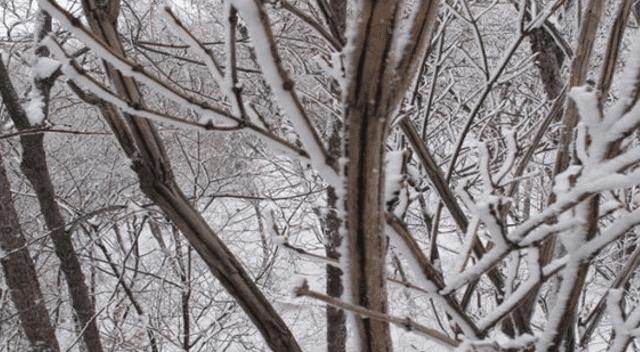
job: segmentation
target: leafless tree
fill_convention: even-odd
[[[39,0],[41,24],[33,50],[43,61],[32,66],[35,77],[24,110],[12,85],[3,85],[3,101],[18,133],[23,151],[22,170],[35,191],[68,284],[81,335],[89,351],[99,350],[122,334],[129,315],[126,303],[143,323],[145,345],[156,352],[167,341],[183,350],[191,350],[209,329],[200,326],[201,287],[192,265],[203,264],[233,300],[220,306],[218,324],[241,309],[272,351],[300,351],[308,345],[283,308],[293,303],[270,292],[273,277],[291,275],[296,264],[282,265],[286,254],[324,266],[324,280],[299,282],[293,289],[300,307],[325,304],[327,350],[390,351],[396,346],[418,349],[408,336],[423,336],[426,346],[465,351],[576,351],[597,343],[614,352],[634,348],[640,322],[634,274],[640,259],[635,228],[640,221],[637,199],[640,71],[637,6],[632,0],[535,1],[288,1],[230,0],[212,3],[164,5],[142,2],[84,0],[78,5]],[[124,220],[97,219],[84,215],[70,225],[60,211],[42,140],[50,127],[29,122],[46,120],[51,88],[62,77],[68,84],[59,91],[71,93],[98,112],[128,159],[142,195],[135,208],[109,204],[104,212],[119,212]],[[151,320],[135,278],[145,273],[140,241],[148,232],[169,273],[159,282],[178,292],[179,313]],[[236,138],[246,145],[254,165],[234,165],[241,175],[230,178],[239,192],[206,194],[213,183],[200,146]],[[96,309],[73,244],[65,235],[79,228],[91,245],[91,270],[101,268],[113,278],[105,309]],[[216,200],[235,210],[222,221],[207,210]],[[232,231],[255,234],[255,247],[243,244],[243,237],[227,237]],[[98,322],[110,306],[108,340]],[[261,188],[295,190],[279,199]],[[45,114],[33,115],[32,102],[41,102]],[[280,181],[256,184],[269,174],[278,174]],[[23,233],[14,214],[11,233]],[[169,338],[163,325],[180,324]],[[105,238],[107,232],[117,239],[112,246]],[[173,140],[165,131],[182,131]],[[122,225],[132,230],[123,239]]]

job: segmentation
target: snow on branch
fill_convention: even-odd
[[[230,120],[234,122],[234,117],[220,109],[211,106],[205,102],[183,94],[170,85],[160,80],[147,71],[143,66],[123,57],[115,52],[98,38],[77,19],[53,2],[46,0],[39,0],[40,6],[58,20],[64,29],[69,31],[91,49],[101,59],[112,65],[124,75],[136,79],[168,98],[184,107],[197,113],[202,117],[202,122],[205,123],[210,120],[216,121],[221,120],[226,121]]]
[[[640,224],[640,208],[626,210],[619,206],[615,206],[615,215],[606,226],[598,219],[598,211],[592,216],[593,200],[604,193],[635,187],[640,183],[640,149],[631,143],[623,144],[623,139],[633,133],[640,124],[640,109],[638,105],[640,85],[640,44],[635,44],[622,79],[622,99],[611,109],[604,109],[598,92],[590,86],[574,87],[568,95],[576,104],[581,120],[577,126],[574,146],[576,159],[573,165],[555,177],[553,191],[556,199],[536,214],[531,215],[525,220],[507,227],[502,224],[506,214],[500,215],[504,199],[500,196],[496,178],[503,179],[515,164],[516,153],[515,138],[509,134],[505,144],[507,149],[502,167],[494,175],[490,166],[489,148],[483,143],[477,143],[479,175],[483,188],[479,194],[473,196],[461,191],[461,198],[473,214],[474,221],[483,224],[481,228],[476,225],[465,237],[458,258],[457,269],[464,268],[461,272],[445,273],[446,286],[439,288],[440,295],[449,295],[480,278],[494,268],[502,265],[509,255],[525,251],[527,258],[527,279],[523,278],[513,290],[508,287],[503,301],[477,322],[480,336],[484,336],[503,319],[517,310],[520,303],[526,300],[530,292],[555,275],[562,277],[554,304],[550,311],[542,333],[527,337],[525,345],[530,347],[535,344],[537,350],[544,350],[557,343],[558,333],[567,313],[575,306],[576,295],[575,288],[581,285],[583,268],[608,246],[623,237]],[[608,308],[615,333],[610,346],[612,351],[624,351],[639,329],[640,319],[640,307],[625,315],[621,309],[622,292],[613,290],[609,293]],[[478,231],[484,232],[492,244],[490,252],[465,269],[471,242]],[[546,264],[541,259],[538,246],[553,236],[560,238],[566,253]],[[493,347],[496,351],[504,347],[486,338],[464,343],[465,348]],[[588,228],[598,223],[597,235],[589,235]],[[601,211],[600,216],[607,216],[612,213]]]
[[[242,99],[238,97],[237,82],[231,80],[230,72],[235,69],[229,67],[225,76],[214,57],[179,22],[167,8],[165,12],[165,19],[174,23],[174,29],[179,37],[188,44],[190,48],[203,58],[213,77],[231,100],[233,108],[233,114],[199,99],[185,94],[151,74],[141,65],[116,53],[98,38],[77,19],[52,0],[39,0],[40,6],[60,22],[61,26],[69,31],[91,49],[99,58],[112,65],[123,74],[137,80],[183,107],[196,113],[201,117],[197,123],[159,113],[145,107],[134,105],[123,100],[86,74],[79,66],[62,53],[55,41],[48,40],[47,45],[67,61],[65,67],[66,73],[75,80],[81,81],[84,86],[102,99],[129,113],[156,121],[189,128],[213,130],[230,130],[247,129],[275,150],[305,162],[313,158],[310,153],[252,122],[247,116]],[[333,169],[325,165],[326,158],[317,158],[318,148],[311,150],[317,155],[313,164],[328,181],[335,180],[337,175]]]
[[[165,5],[163,8],[161,13],[163,18],[171,32],[187,45],[191,51],[197,55],[205,64],[212,77],[220,87],[223,87],[224,76],[221,67],[214,56],[212,51],[203,45],[182,23],[170,9],[169,5]]]
[[[330,184],[338,188],[342,188],[342,179],[338,177],[337,162],[329,154],[309,115],[305,110],[296,93],[294,81],[290,78],[283,66],[271,28],[270,20],[262,2],[258,0],[229,0],[230,4],[237,9],[241,17],[245,20],[256,54],[258,63],[262,70],[264,76],[281,107],[295,127],[303,145],[309,154],[312,165],[321,176]]]
[[[295,157],[303,158],[307,158],[307,154],[296,146],[264,129],[252,123],[240,120],[229,115],[229,118],[236,120],[238,124],[234,126],[216,126],[209,121],[205,122],[201,121],[196,122],[179,118],[168,114],[155,111],[154,110],[126,100],[116,94],[90,76],[72,59],[68,56],[57,42],[50,35],[41,42],[46,45],[54,57],[60,61],[60,67],[67,79],[75,81],[79,83],[100,99],[113,105],[122,111],[130,114],[148,119],[153,121],[191,130],[219,130],[226,131],[244,128],[265,140],[269,144],[276,149],[287,153]]]

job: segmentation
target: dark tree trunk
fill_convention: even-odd
[[[339,249],[342,242],[340,230],[342,223],[338,214],[338,199],[334,187],[329,187],[327,191],[327,198],[328,212],[324,218],[325,236],[325,249],[327,257],[339,261],[340,257]],[[332,306],[326,305],[326,335],[328,352],[344,352],[346,348],[347,333],[346,328],[346,317],[344,311]],[[346,24],[346,18],[347,4],[345,0],[330,0],[329,5],[323,0],[319,2],[333,35],[342,40]],[[342,270],[336,266],[326,265],[326,291],[328,296],[340,298],[344,291],[342,280]],[[340,156],[342,143],[341,134],[343,127],[341,121],[336,119],[333,124],[328,143],[330,156],[337,160]],[[332,91],[338,100],[341,94],[336,84]]]
[[[34,263],[29,253],[28,246],[22,231],[11,193],[9,180],[0,154],[0,246],[3,252],[0,259],[6,282],[17,311],[22,327],[33,350],[39,352],[60,351],[59,346],[40,288]]]
[[[336,210],[337,202],[337,197],[333,188],[329,188],[327,192],[329,211],[324,220],[325,234],[325,250],[328,258],[339,260],[340,258],[339,248],[342,240],[340,233],[341,222]],[[347,336],[346,325],[346,319],[344,311],[338,308],[327,305],[326,307],[327,341],[328,351],[335,352],[344,352],[346,349],[346,340]],[[342,282],[342,270],[336,266],[330,265],[326,265],[326,291],[328,296],[339,298],[343,294],[344,290]]]

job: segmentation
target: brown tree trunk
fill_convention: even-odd
[[[383,221],[385,217],[384,200],[384,153],[386,123],[380,123],[381,118],[375,114],[369,115],[366,109],[348,117],[349,144],[347,150],[349,161],[347,168],[347,179],[348,195],[346,200],[349,249],[351,291],[353,303],[371,310],[384,313],[388,310],[385,280],[385,261],[388,243],[384,231]],[[389,327],[387,323],[356,317],[356,325],[359,332],[361,351],[392,351]]]
[[[352,82],[346,103],[345,136],[347,140],[345,154],[349,161],[346,167],[347,185],[347,197],[345,201],[349,253],[350,287],[353,303],[373,311],[387,313],[388,307],[385,280],[385,262],[388,243],[384,230],[385,209],[384,204],[384,191],[385,179],[384,174],[385,148],[389,119],[389,112],[385,95],[389,93],[385,84],[391,81],[389,75],[393,68],[385,66],[392,47],[395,18],[398,7],[398,1],[365,1],[362,5],[362,14],[359,39],[355,44]],[[389,327],[387,323],[359,317],[355,317],[361,351],[392,351],[392,345]]]
[[[0,246],[3,253],[0,257],[0,262],[2,266],[6,282],[17,311],[23,329],[34,351],[39,352],[60,351],[59,345],[46,308],[38,280],[34,263],[29,253],[28,244],[25,240],[11,194],[10,185],[3,162],[0,154]]]
[[[388,243],[384,230],[385,212],[385,144],[391,119],[405,94],[430,43],[433,25],[436,19],[438,1],[426,0],[418,1],[415,5],[415,16],[406,28],[407,38],[402,38],[396,31],[403,10],[401,1],[394,0],[386,1],[367,0],[360,3],[360,16],[352,43],[352,57],[348,67],[349,86],[345,88],[345,157],[349,158],[345,168],[346,180],[346,193],[345,206],[348,254],[349,278],[352,302],[369,310],[386,314],[388,309],[385,275],[385,262]],[[360,351],[392,351],[392,344],[388,323],[355,316]]]
[[[93,303],[91,299],[82,268],[71,239],[71,234],[65,230],[65,220],[55,199],[55,192],[51,179],[42,142],[43,142],[43,134],[28,134],[21,136],[21,143],[23,147],[23,156],[21,164],[21,169],[34,189],[43,215],[53,243],[56,255],[60,262],[60,267],[65,276],[73,310],[77,317],[76,323],[80,331],[83,331],[83,339],[89,351],[99,352],[103,351]]]

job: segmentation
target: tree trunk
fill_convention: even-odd
[[[340,256],[339,250],[342,240],[340,232],[341,222],[337,212],[337,199],[334,188],[330,187],[327,192],[328,204],[329,211],[324,220],[325,234],[325,249],[327,257],[332,259],[339,260]],[[347,331],[346,330],[346,318],[344,310],[328,305],[326,307],[326,322],[327,326],[326,334],[328,351],[335,352],[344,352],[346,348]],[[345,290],[342,281],[342,270],[336,266],[330,265],[326,265],[326,291],[328,296],[340,298]]]
[[[3,162],[0,154],[0,246],[3,252],[0,258],[6,282],[17,311],[23,329],[31,345],[33,351],[38,352],[60,351],[59,345],[46,308],[38,280],[34,263],[29,253],[28,245],[23,235],[21,227],[11,194],[10,185]]]
[[[388,241],[385,235],[385,144],[391,121],[409,86],[430,43],[432,29],[436,19],[438,1],[426,0],[418,1],[415,6],[415,15],[401,34],[396,30],[402,17],[402,1],[382,1],[368,0],[360,3],[360,15],[351,45],[352,55],[347,70],[349,84],[345,93],[345,156],[348,160],[345,170],[346,178],[346,193],[345,206],[350,290],[353,303],[375,312],[386,314],[388,309],[385,279],[385,263]],[[388,323],[354,316],[361,351],[392,351],[392,345]]]
[[[391,81],[389,75],[393,68],[386,66],[392,46],[395,17],[398,6],[398,1],[365,1],[362,5],[362,10],[358,41],[354,43],[354,61],[351,68],[353,76],[350,89],[347,93],[345,128],[346,147],[345,154],[349,161],[346,167],[346,177],[347,197],[345,201],[349,256],[349,269],[351,297],[353,303],[376,312],[387,313],[388,307],[385,280],[385,262],[388,243],[384,230],[385,209],[384,204],[384,176],[385,146],[389,120],[389,108],[385,95],[389,93],[386,84]],[[388,323],[360,317],[355,317],[358,334],[360,350],[364,352],[375,351],[392,351],[392,344]]]
[[[338,199],[335,189],[330,186],[327,191],[327,199],[328,211],[324,219],[325,235],[325,249],[327,257],[339,261],[340,257],[339,249],[342,242],[340,230],[342,223],[338,211]],[[346,326],[346,317],[343,310],[332,306],[326,305],[326,335],[328,352],[344,352],[346,348],[347,333]],[[329,5],[324,0],[320,0],[319,4],[325,15],[329,26],[335,36],[341,41],[343,37],[346,24],[346,17],[347,5],[346,0],[330,0]],[[342,281],[342,269],[332,265],[326,265],[326,291],[328,296],[340,298],[345,290]],[[337,160],[341,156],[343,123],[336,118],[333,122],[328,144],[330,156]],[[336,81],[332,91],[337,100],[341,93],[337,87]]]

